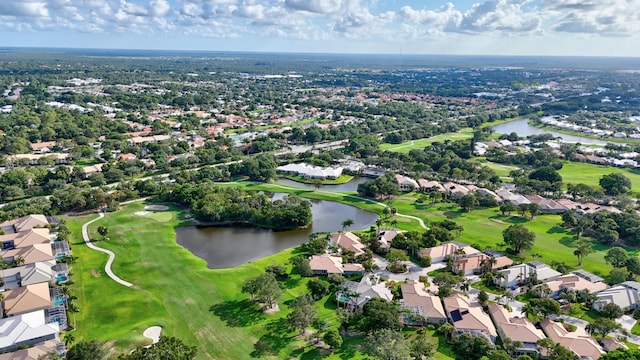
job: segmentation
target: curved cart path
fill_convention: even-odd
[[[111,279],[120,284],[129,287],[133,286],[133,284],[122,279],[115,275],[111,269],[111,265],[115,259],[115,254],[111,251],[97,246],[93,244],[89,238],[88,233],[88,225],[104,217],[104,213],[101,211],[97,213],[100,216],[87,222],[82,225],[82,235],[85,242],[89,248],[108,254],[109,258],[105,266],[105,272]]]

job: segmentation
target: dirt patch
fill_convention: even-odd
[[[164,205],[148,205],[143,209],[150,211],[164,211],[169,210],[169,207]]]
[[[263,311],[264,313],[271,314],[278,312],[280,309],[279,310],[279,305],[276,305],[270,308],[265,308]]]
[[[98,271],[94,269],[90,269],[92,270],[90,272],[92,276],[97,278],[101,276],[101,272]]]

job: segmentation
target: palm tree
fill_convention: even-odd
[[[448,339],[451,339],[452,335],[454,334],[456,330],[454,326],[448,323],[445,323],[438,328],[438,332],[440,333]]]
[[[544,283],[540,285],[537,288],[542,297],[548,297],[551,293],[552,292],[548,284]]]
[[[468,292],[470,288],[471,284],[469,279],[465,279],[460,285],[460,287],[461,291],[466,292]]]
[[[69,345],[75,341],[75,337],[74,337],[73,333],[69,332],[67,332],[64,337],[64,343],[67,348],[69,347]]]
[[[506,276],[503,273],[499,272],[494,275],[494,282],[496,282],[500,287],[504,286],[502,284],[502,280],[505,280]]]
[[[354,220],[352,219],[347,219],[342,222],[342,227],[343,233],[347,229],[354,224]]]

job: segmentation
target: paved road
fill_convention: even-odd
[[[133,286],[133,284],[122,279],[115,275],[111,269],[111,265],[115,259],[115,255],[112,251],[98,247],[92,243],[88,235],[88,225],[103,218],[105,214],[101,211],[100,211],[97,218],[91,220],[82,225],[82,235],[87,246],[92,249],[108,254],[109,258],[105,266],[105,272],[111,279],[120,284],[129,287]]]

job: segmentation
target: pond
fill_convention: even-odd
[[[351,206],[335,202],[320,200],[310,200],[312,204],[313,223],[309,228],[287,231],[275,231],[250,227],[184,227],[176,229],[176,239],[179,244],[206,261],[209,268],[228,268],[259,259],[299,245],[307,241],[309,235],[315,232],[333,232],[342,230],[342,222],[347,219],[352,219],[355,223],[349,228],[355,230],[366,229],[374,225],[378,218],[376,214]]]
[[[513,132],[517,133],[519,136],[523,137],[540,134],[550,134],[556,137],[560,137],[564,142],[600,145],[607,145],[606,141],[578,136],[573,135],[569,135],[554,131],[552,131],[535,127],[528,124],[529,119],[525,118],[497,125],[492,127],[493,131],[500,134],[509,134]]]
[[[369,178],[356,176],[350,181],[346,183],[341,184],[329,185],[321,185],[320,189],[322,190],[340,192],[356,192],[359,184],[367,182],[373,180]],[[310,189],[315,189],[315,184],[308,184],[299,182],[285,178],[278,178],[278,182],[286,185],[302,187]]]

